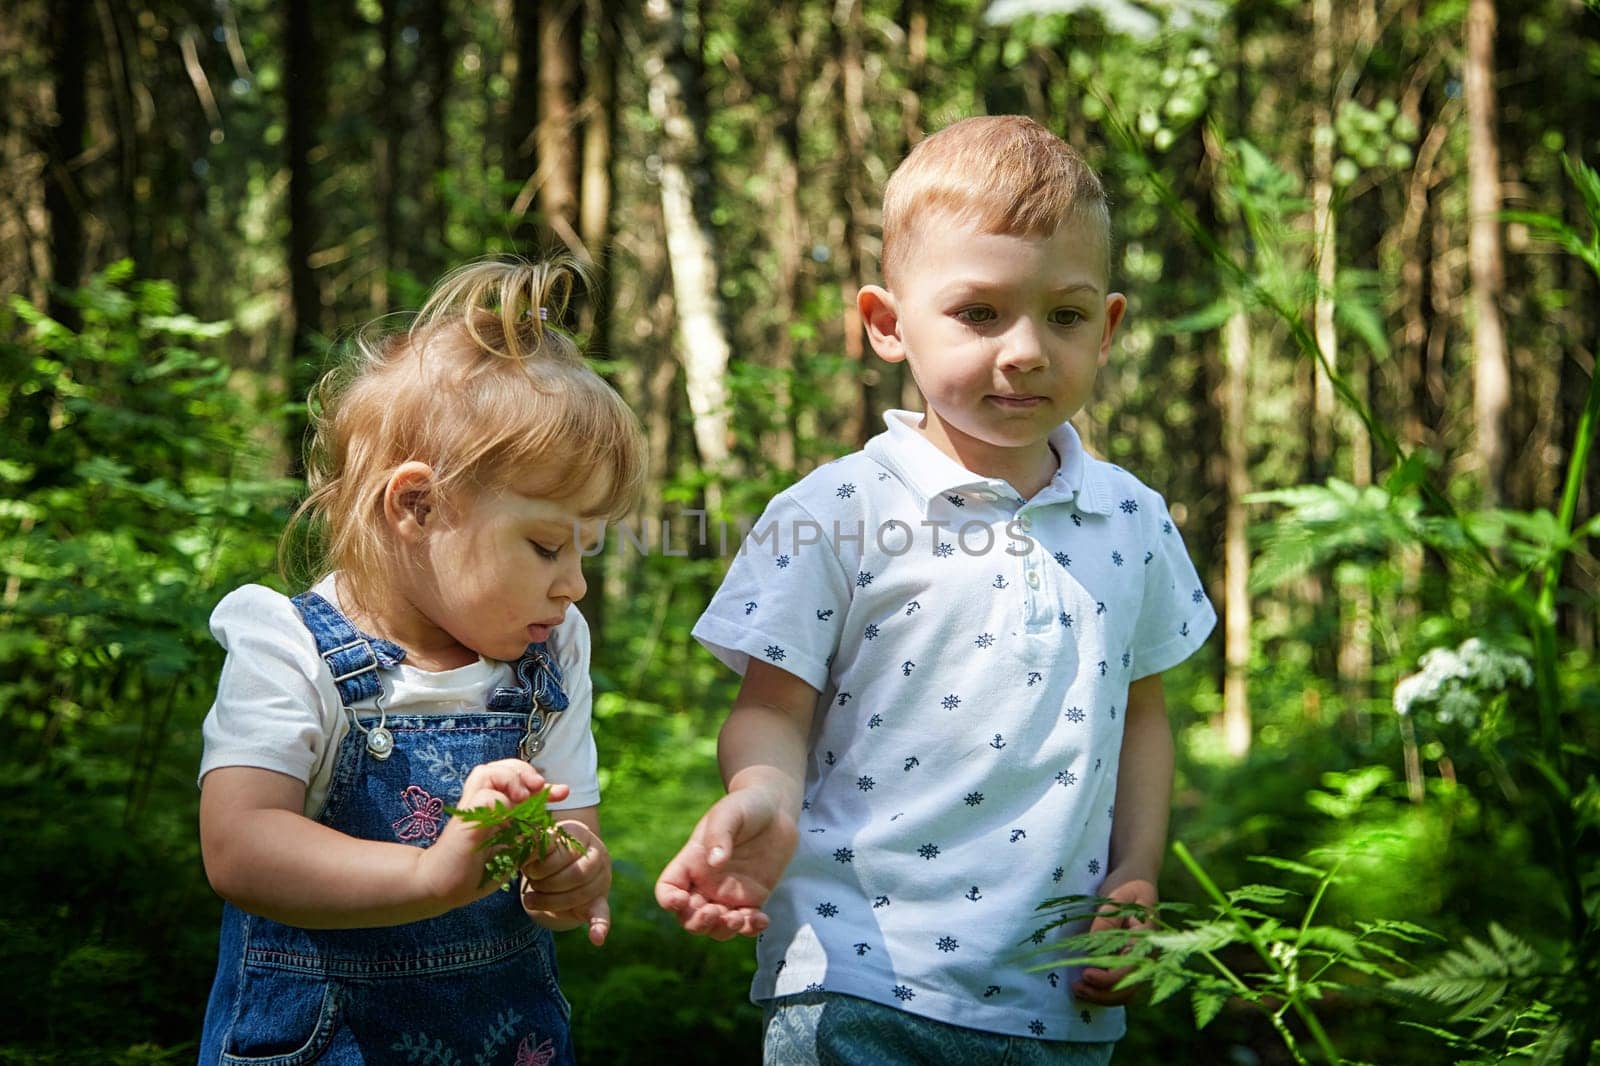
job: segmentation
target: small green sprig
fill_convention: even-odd
[[[468,809],[446,808],[447,813],[478,825],[497,826],[496,830],[478,847],[489,852],[480,886],[494,884],[507,891],[520,869],[535,858],[543,860],[553,847],[565,847],[581,855],[586,851],[585,845],[557,824],[547,808],[550,789],[546,788],[510,808],[498,802],[493,806]]]

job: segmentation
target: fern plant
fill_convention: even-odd
[[[1291,1021],[1297,1021],[1327,1064],[1356,1064],[1340,1055],[1316,1013],[1316,1005],[1329,995],[1373,997],[1400,972],[1410,969],[1399,948],[1437,938],[1428,929],[1403,920],[1356,922],[1349,928],[1315,921],[1328,890],[1340,880],[1340,871],[1350,857],[1381,841],[1382,834],[1370,834],[1340,848],[1315,850],[1307,858],[1327,863],[1321,866],[1264,855],[1250,860],[1307,883],[1307,892],[1268,884],[1249,884],[1224,892],[1180,841],[1171,849],[1211,901],[1208,906],[1165,902],[1154,911],[1096,896],[1067,896],[1045,901],[1039,909],[1049,919],[1038,933],[1083,924],[1097,915],[1133,915],[1152,924],[1141,928],[1117,928],[1076,933],[1044,951],[1048,959],[1035,969],[1088,966],[1130,970],[1119,987],[1148,983],[1153,1004],[1188,991],[1196,1028],[1206,1028],[1231,999],[1262,1012],[1296,1063],[1310,1062]],[[1243,972],[1223,959],[1225,951],[1247,948],[1260,963]],[[1309,896],[1299,914],[1286,913],[1301,896]]]

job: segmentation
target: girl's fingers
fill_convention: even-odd
[[[604,944],[610,929],[611,917],[608,899],[603,895],[590,904],[588,911],[588,933],[591,943],[597,947]]]

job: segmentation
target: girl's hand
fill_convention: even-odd
[[[612,880],[612,864],[610,855],[598,832],[586,819],[569,817],[558,822],[558,826],[584,847],[582,852],[558,839],[553,840],[545,857],[528,863],[522,870],[521,901],[524,909],[537,924],[559,931],[587,923],[589,939],[596,947],[603,944],[609,932],[610,918],[608,895]]]
[[[1113,970],[1092,967],[1084,969],[1072,986],[1074,997],[1103,1006],[1117,1006],[1128,1003],[1137,992],[1137,987],[1115,988],[1130,971],[1131,967]],[[1153,880],[1137,877],[1118,882],[1117,871],[1113,871],[1102,885],[1100,894],[1122,903],[1134,903],[1153,910],[1159,901]],[[1153,928],[1155,924],[1130,913],[1098,915],[1091,924],[1090,931],[1118,928]]]
[[[451,910],[491,894],[499,886],[482,883],[487,853],[479,847],[494,831],[493,825],[474,825],[461,818],[450,818],[431,847],[417,851],[418,873],[430,895]],[[479,765],[468,774],[456,807],[463,810],[497,805],[513,806],[544,789],[547,783],[538,771],[520,759],[509,758]],[[551,799],[564,799],[569,790],[566,785],[551,786]]]

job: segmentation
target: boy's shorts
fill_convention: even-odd
[[[1111,1061],[1113,1042],[1052,1041],[994,1033],[949,1024],[841,993],[810,992],[764,1001],[764,1065],[771,1066],[944,1066],[969,1063],[990,1066],[1104,1066]]]

